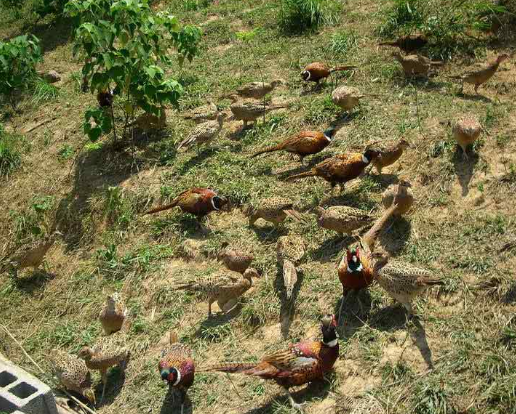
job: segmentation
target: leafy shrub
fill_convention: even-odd
[[[18,167],[21,163],[21,155],[17,147],[16,137],[10,134],[6,133],[4,129],[2,124],[0,124],[0,176],[5,176],[9,174]]]
[[[279,15],[279,22],[283,29],[292,32],[300,32],[309,29],[314,29],[323,24],[328,24],[335,23],[338,19],[338,15],[340,11],[340,4],[333,0],[281,0],[281,7]]]
[[[8,42],[0,42],[0,96],[6,98],[14,107],[14,93],[27,88],[32,82],[36,75],[36,64],[42,60],[41,50],[39,45],[39,41],[35,36],[27,35],[23,35],[15,38]]]
[[[192,26],[181,27],[176,17],[165,12],[155,13],[150,9],[147,0],[120,1],[114,3],[110,0],[74,0],[66,4],[66,13],[77,21],[78,27],[75,32],[74,55],[82,55],[85,59],[82,74],[92,93],[106,92],[112,90],[124,115],[124,131],[131,123],[139,110],[159,117],[167,103],[176,105],[183,91],[182,87],[175,79],[165,76],[165,68],[172,65],[169,49],[172,45],[178,50],[179,65],[186,59],[190,61],[198,52],[198,46],[201,35],[200,29]],[[102,135],[114,131],[116,136],[114,112],[102,108],[92,108],[85,112],[84,131],[93,142]]]

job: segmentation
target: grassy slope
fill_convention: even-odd
[[[513,254],[497,252],[514,235],[514,198],[506,196],[515,189],[513,136],[516,131],[514,65],[511,61],[482,92],[490,101],[457,97],[455,86],[440,76],[429,85],[418,84],[418,108],[414,87],[404,81],[387,50],[377,50],[373,30],[381,21],[380,11],[389,3],[365,0],[356,5],[347,3],[341,23],[310,36],[286,37],[275,28],[276,1],[227,0],[194,13],[179,12],[181,20],[202,25],[206,35],[202,55],[180,73],[188,89],[182,107],[195,107],[209,96],[226,108],[230,101],[216,99],[246,81],[281,77],[288,84],[274,93],[273,100],[290,102],[290,109],[269,114],[266,123],[244,134],[236,134],[238,123],[227,123],[224,137],[202,151],[176,154],[173,147],[193,126],[170,111],[168,133],[159,139],[138,140],[135,164],[130,153],[112,153],[107,142],[102,149],[83,150],[75,161],[65,154],[82,148],[84,141],[80,126],[84,109],[95,100],[79,92],[70,75],[81,68],[71,60],[71,46],[55,36],[56,29],[40,29],[46,48],[44,68],[63,72],[59,98],[39,107],[25,100],[9,126],[19,131],[55,116],[54,121],[27,134],[23,168],[0,184],[0,246],[25,238],[29,224],[53,221],[54,213],[66,238],[46,258],[53,277],[18,281],[0,278],[0,317],[34,358],[46,367],[45,354],[54,346],[75,352],[102,333],[95,319],[107,292],[124,288],[133,319],[129,332],[130,343],[138,348],[123,380],[116,370],[111,374],[108,398],[100,413],[172,412],[157,372],[158,342],[170,327],[180,331],[181,340],[191,345],[199,361],[248,360],[285,345],[284,333],[290,341],[318,335],[317,321],[321,314],[338,310],[341,294],[335,268],[343,246],[333,234],[317,228],[314,220],[306,224],[289,222],[286,229],[304,235],[309,249],[294,309],[283,303],[275,261],[275,242],[280,233],[266,227],[251,231],[239,210],[210,217],[213,233],[203,241],[191,220],[173,212],[150,218],[138,216],[147,206],[193,185],[210,185],[240,203],[275,195],[289,196],[304,212],[321,202],[377,209],[382,190],[399,176],[412,181],[418,202],[412,215],[394,223],[381,239],[383,246],[400,258],[433,268],[449,280],[439,299],[433,293],[417,303],[424,328],[413,326],[407,339],[403,312],[376,286],[370,291],[371,316],[361,323],[350,312],[341,333],[341,358],[328,384],[303,391],[296,398],[308,401],[308,412],[319,413],[329,410],[344,397],[372,393],[390,413],[511,412],[516,405],[515,361],[510,339],[515,336],[514,309]],[[342,196],[330,199],[324,182],[307,180],[289,184],[277,178],[299,165],[286,154],[249,160],[248,153],[303,128],[324,128],[339,115],[328,98],[338,75],[317,94],[303,94],[298,72],[306,64],[315,60],[358,64],[360,68],[347,83],[372,94],[350,121],[343,123],[335,141],[317,160],[332,154],[363,147],[365,142],[406,137],[414,147],[382,177],[368,177],[351,185]],[[205,275],[219,267],[206,257],[225,240],[241,243],[257,255],[257,264],[267,277],[259,281],[234,317],[206,320],[207,305],[188,294],[174,292],[170,283],[188,274]],[[276,386],[255,379],[235,377],[232,384],[223,376],[198,375],[189,395],[197,412],[260,413],[289,413],[288,403]],[[476,113],[488,130],[477,149],[480,156],[465,164],[457,155],[449,131],[441,122],[467,112]],[[1,332],[1,351],[26,368],[31,366],[19,349]],[[344,54],[331,51],[334,34],[354,34],[356,40]],[[469,284],[496,276],[501,280],[493,291],[474,294]],[[48,208],[38,215],[33,208],[35,197],[47,197]],[[250,42],[237,41],[235,32],[257,30]],[[288,313],[295,315],[292,324],[279,322]],[[443,73],[455,73],[460,69],[450,64]],[[173,4],[162,2],[161,7],[176,10]],[[15,33],[13,26],[3,36]],[[190,255],[198,260],[183,260]]]

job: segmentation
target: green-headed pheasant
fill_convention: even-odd
[[[195,374],[195,364],[192,355],[191,349],[187,346],[178,342],[177,335],[171,331],[170,336],[169,344],[161,353],[161,358],[158,365],[159,372],[162,380],[167,382],[170,388],[178,389],[181,394],[181,414],[183,414],[184,406],[184,402],[188,389],[193,385]]]
[[[214,211],[219,211],[223,206],[227,204],[227,199],[218,195],[215,191],[207,188],[192,188],[181,193],[169,204],[152,209],[146,212],[145,214],[153,214],[176,207],[179,207],[182,211],[194,215],[199,219]]]
[[[308,171],[288,177],[287,180],[294,180],[307,177],[320,177],[330,183],[333,188],[336,184],[340,184],[342,190],[345,183],[358,177],[364,172],[364,170],[378,154],[377,150],[367,149],[363,154],[357,153],[342,154],[326,159]]]
[[[266,380],[272,380],[281,386],[285,388],[293,408],[302,411],[302,407],[293,400],[289,388],[293,386],[297,386],[324,379],[324,375],[332,370],[335,363],[339,356],[339,349],[338,336],[336,330],[336,321],[334,315],[327,315],[321,319],[321,328],[323,337],[322,341],[306,341],[290,345],[288,349],[265,356],[259,362],[249,363],[230,363],[211,366],[202,369],[203,372],[212,372],[237,373],[259,377]]]
[[[307,82],[309,81],[319,83],[321,80],[326,78],[335,72],[355,69],[358,67],[351,65],[345,65],[332,68],[328,67],[326,64],[319,62],[313,62],[305,67],[301,74],[302,79]]]

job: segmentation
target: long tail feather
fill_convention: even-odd
[[[281,150],[282,148],[279,146],[273,146],[259,151],[250,156],[250,158],[253,158],[259,155],[266,153],[268,153]]]
[[[297,220],[301,221],[305,221],[305,219],[301,214],[294,210],[290,209],[289,210],[285,210],[285,213],[289,216]]]
[[[177,205],[178,200],[176,198],[172,203],[154,208],[155,209],[148,210],[148,211],[144,213],[144,215],[153,214],[166,210],[176,207]]]
[[[183,147],[188,147],[192,142],[191,138],[189,137],[184,140],[178,145],[177,150],[181,149]]]
[[[256,363],[250,363],[236,362],[234,363],[220,364],[197,368],[196,369],[197,372],[214,372],[235,373],[241,373],[248,370],[252,369],[256,367]]]
[[[429,286],[436,285],[443,285],[446,283],[442,280],[436,279],[426,279],[422,282],[424,282],[424,284]]]
[[[286,296],[289,301],[291,297],[293,290],[298,279],[297,272],[294,264],[290,260],[285,260],[283,266],[283,274],[284,284],[286,291]]]
[[[362,239],[362,242],[368,245],[370,250],[373,250],[376,241],[380,233],[387,222],[394,213],[398,206],[397,202],[393,202],[393,203],[382,215],[375,223],[371,229],[366,233]]]
[[[311,170],[306,172],[305,172],[291,176],[287,178],[287,181],[290,181],[302,178],[311,177],[316,176],[317,174],[315,170]]]

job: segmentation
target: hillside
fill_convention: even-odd
[[[126,332],[133,354],[124,376],[118,368],[110,370],[106,398],[95,409],[100,414],[180,413],[177,399],[168,394],[157,368],[161,348],[171,329],[191,348],[199,365],[228,361],[251,361],[303,339],[320,337],[320,316],[339,311],[342,294],[336,268],[346,248],[356,240],[318,227],[313,210],[317,206],[346,205],[381,214],[383,190],[400,180],[410,180],[416,201],[409,215],[391,220],[379,238],[381,247],[399,260],[433,270],[446,284],[429,290],[413,304],[419,318],[406,325],[406,311],[376,284],[359,294],[362,310],[355,295],[349,296],[339,331],[340,357],[326,382],[295,388],[292,396],[311,414],[346,412],[348,397],[393,414],[516,413],[516,281],[514,276],[516,228],[516,110],[515,18],[506,19],[497,37],[482,31],[462,35],[455,48],[428,48],[433,59],[446,59],[435,78],[407,80],[389,48],[379,46],[393,0],[337,1],[337,16],[313,31],[292,34],[278,26],[279,0],[153,1],[153,8],[173,12],[181,23],[198,25],[203,31],[199,56],[170,72],[185,87],[178,108],[167,107],[167,126],[163,131],[136,134],[131,145],[120,148],[106,135],[93,145],[87,140],[82,127],[85,109],[97,105],[96,95],[81,92],[81,62],[72,56],[71,21],[50,17],[37,21],[22,10],[20,16],[0,6],[0,40],[31,32],[40,39],[44,58],[37,71],[57,70],[62,76],[53,89],[22,94],[15,110],[5,104],[0,109],[2,127],[14,137],[21,158],[19,167],[0,177],[0,259],[11,249],[45,236],[55,226],[63,235],[48,253],[44,271],[0,274],[0,321],[44,369],[49,369],[48,352],[56,347],[74,354],[103,334],[97,316],[108,294],[122,290],[131,316]],[[294,413],[282,388],[271,382],[245,376],[199,373],[189,393],[185,412],[241,414]],[[197,150],[176,151],[176,147],[196,125],[181,114],[211,100],[230,115],[228,94],[250,81],[284,79],[268,98],[286,107],[267,114],[253,129],[241,130],[242,122],[228,117],[219,138]],[[232,313],[207,318],[208,304],[191,293],[174,289],[174,285],[193,276],[206,277],[224,268],[214,257],[225,241],[255,254],[254,265],[262,275]],[[337,153],[362,151],[368,143],[396,141],[403,138],[411,144],[399,161],[378,175],[375,170],[334,193],[321,178],[286,182],[286,177]],[[174,209],[153,216],[141,214],[192,187],[211,187],[230,199],[230,208],[209,215],[206,233],[199,230],[195,218]],[[304,129],[324,130],[332,123],[338,130],[331,144],[322,153],[306,158],[302,166],[294,156],[279,152],[250,159],[252,153]],[[287,302],[276,257],[276,240],[286,234],[302,235],[307,253],[299,266],[300,278],[291,300]],[[261,220],[252,228],[243,213],[245,204],[274,196],[288,197],[307,220],[288,220],[279,229]],[[458,81],[447,78],[493,61],[501,53],[512,55],[477,95],[467,83],[462,94]],[[466,159],[453,139],[451,124],[466,113],[477,117],[484,129]],[[357,70],[335,73],[318,88],[301,81],[300,72],[313,61],[357,65]],[[345,117],[330,99],[336,85],[355,86],[365,95],[357,108]],[[0,327],[0,352],[27,370],[39,374],[12,339]],[[431,0],[443,17],[457,1]],[[102,389],[99,374],[94,374],[98,401]]]

